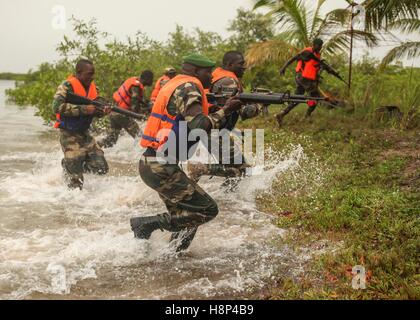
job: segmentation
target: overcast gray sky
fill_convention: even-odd
[[[128,35],[133,35],[139,30],[158,40],[165,40],[168,33],[175,29],[175,25],[179,24],[189,30],[198,27],[204,30],[217,32],[224,36],[228,36],[226,29],[230,20],[235,18],[237,8],[242,7],[251,9],[253,0],[162,0],[158,1],[142,0],[121,0],[117,1],[91,0],[73,0],[69,1],[61,0],[0,0],[0,37],[1,49],[0,72],[25,72],[45,61],[55,61],[58,57],[54,49],[64,35],[71,35],[71,26],[68,22],[64,29],[54,28],[53,24],[57,25],[57,9],[64,8],[66,17],[74,16],[80,19],[88,20],[95,17],[101,30],[107,31],[118,38],[123,39]],[[346,6],[346,2],[342,0],[329,0],[323,10],[330,10],[334,8]],[[370,54],[381,58],[390,47],[381,47],[371,50]],[[361,55],[365,49],[361,45],[356,45],[356,57]],[[415,65],[420,67],[420,59],[416,59]],[[406,62],[411,65],[412,61]]]

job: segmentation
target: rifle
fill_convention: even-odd
[[[95,100],[91,100],[85,97],[77,95],[73,93],[67,92],[65,102],[68,103],[76,105],[93,105],[98,109],[102,111],[103,111],[105,106],[107,106],[107,104]],[[120,108],[116,106],[111,106],[111,110],[117,113],[130,117],[140,120],[144,120],[144,116],[128,110]]]
[[[334,76],[340,80],[347,85],[349,84],[340,76],[340,74],[336,71],[329,65],[323,60],[320,60],[320,65],[321,71],[324,70],[330,74]]]
[[[292,94],[289,92],[284,92],[278,93],[268,92],[266,93],[241,93],[237,95],[237,98],[246,104],[258,103],[268,105],[273,104],[296,103],[306,103],[309,101],[323,101],[329,99],[325,97],[312,97],[301,95]],[[209,101],[214,101],[218,99],[227,99],[233,96],[232,94],[218,94],[208,93],[207,97]]]

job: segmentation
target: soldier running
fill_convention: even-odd
[[[141,73],[140,77],[132,77],[126,80],[114,94],[113,98],[119,107],[125,109],[144,115],[145,120],[150,112],[150,108],[148,102],[145,101],[144,95],[145,87],[153,85],[153,72],[146,70]],[[112,112],[109,117],[110,121],[110,125],[107,131],[107,136],[99,142],[100,147],[109,148],[116,144],[120,135],[122,129],[124,129],[128,134],[134,138],[138,137],[141,134],[139,126],[134,119],[118,113]]]
[[[242,107],[242,102],[234,98],[229,99],[223,107],[215,113],[209,114],[205,88],[209,88],[211,84],[211,73],[215,63],[204,56],[196,54],[191,54],[183,59],[182,73],[169,81],[160,91],[152,110],[142,137],[141,144],[146,150],[140,160],[139,165],[139,172],[142,179],[147,185],[159,193],[160,197],[166,206],[167,212],[153,216],[132,218],[130,222],[135,237],[142,239],[149,239],[152,233],[158,229],[172,232],[171,240],[178,251],[187,249],[191,243],[199,226],[215,218],[218,213],[218,207],[215,201],[200,187],[185,174],[178,164],[183,152],[181,146],[186,144],[188,155],[190,150],[196,146],[198,141],[189,142],[187,137],[179,134],[179,128],[183,125],[187,125],[188,131],[199,129],[205,134],[204,143],[208,141],[210,131],[221,127],[228,116]],[[165,154],[167,159],[174,159],[175,161],[162,161],[160,154],[167,144],[173,144],[175,140],[176,150],[169,148]]]
[[[54,97],[53,106],[53,111],[56,115],[57,120],[54,127],[60,129],[60,142],[64,155],[62,163],[68,187],[73,189],[76,188],[82,189],[84,181],[83,172],[90,172],[101,175],[108,173],[108,165],[104,157],[104,153],[93,138],[88,131],[94,117],[101,117],[110,112],[110,107],[106,107],[103,112],[99,110],[93,105],[73,105],[66,102],[66,95],[69,92],[86,97],[92,100],[101,99],[98,95],[98,89],[93,81],[95,72],[95,69],[92,62],[86,59],[82,59],[76,63],[76,74],[70,77],[59,86]]]

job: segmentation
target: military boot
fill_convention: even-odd
[[[135,237],[141,239],[150,239],[151,235],[155,230],[159,229],[163,231],[165,223],[160,215],[155,215],[157,216],[139,217],[131,218],[130,220],[131,228],[134,233]]]

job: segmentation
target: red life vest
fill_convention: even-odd
[[[98,96],[97,88],[95,83],[92,81],[87,92],[82,84],[76,77],[72,75],[67,78],[67,81],[71,84],[74,94],[86,97],[90,99],[91,100],[95,100]],[[56,121],[54,125],[54,128],[58,128],[63,127],[64,122],[75,122],[75,118],[70,120],[70,117],[66,117],[68,121],[64,121],[64,117],[61,117],[60,113],[56,113]],[[85,127],[84,124],[83,127]]]
[[[311,60],[305,62],[301,60],[298,61],[296,69],[296,73],[301,73],[303,78],[309,79],[312,80],[317,80],[318,74],[320,68],[319,64],[316,60],[312,59],[309,59]],[[314,52],[313,48],[312,47],[308,47],[301,51],[302,54],[305,51],[309,51],[313,53],[315,57],[319,59],[321,58],[321,54],[319,53]]]
[[[158,79],[152,92],[150,99],[151,101],[155,101],[161,89],[170,79],[167,75],[164,75]]]
[[[133,86],[135,86],[139,87],[140,91],[140,95],[142,95],[144,88],[143,84],[140,81],[138,77],[132,77],[128,79],[127,79],[114,94],[113,97],[114,101],[118,104],[118,106],[124,109],[130,109],[131,105],[131,95],[130,91]]]
[[[201,83],[197,78],[187,75],[178,75],[172,79],[161,89],[153,106],[150,117],[148,119],[140,143],[141,146],[146,148],[149,147],[157,150],[166,142],[173,127],[179,123],[177,116],[173,116],[168,113],[167,107],[174,92],[178,87],[186,83],[194,83],[200,90],[202,97],[202,110],[205,115],[208,115],[208,104],[204,89]]]

